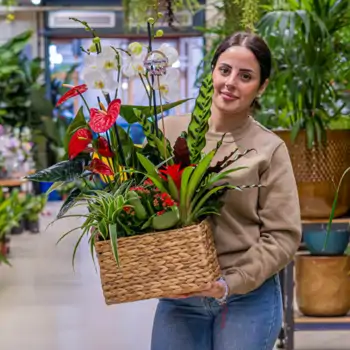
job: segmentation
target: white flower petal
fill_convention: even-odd
[[[117,83],[114,79],[113,75],[111,74],[106,74],[104,71],[96,69],[85,70],[84,81],[87,85],[89,89],[100,90],[104,90],[102,91],[115,89],[117,87]]]
[[[165,54],[166,55],[169,61],[168,64],[170,66],[176,62],[179,58],[179,55],[176,49],[168,44],[165,43],[161,45],[158,50]]]

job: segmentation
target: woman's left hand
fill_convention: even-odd
[[[179,298],[200,297],[207,297],[218,298],[216,299],[222,298],[225,294],[225,288],[224,284],[218,281],[214,281],[216,282],[210,282],[203,286],[202,287],[199,292],[197,292],[181,295],[176,295],[169,297],[172,298]]]

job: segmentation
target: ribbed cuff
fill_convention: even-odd
[[[235,271],[230,274],[226,274],[224,277],[228,285],[229,289],[229,295],[236,294],[243,294],[247,293],[247,289],[246,282],[244,276],[239,272],[241,271]]]

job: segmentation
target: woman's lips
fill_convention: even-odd
[[[238,97],[230,93],[222,92],[220,93],[223,99],[227,101],[234,101],[238,99]]]

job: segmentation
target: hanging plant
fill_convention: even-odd
[[[175,26],[177,21],[176,16],[176,12],[186,9],[193,13],[199,10],[201,6],[198,0],[131,0],[123,0],[124,20],[127,28],[129,29],[133,26],[140,27],[146,22],[149,17],[155,17],[153,18],[161,17],[163,18],[162,22],[172,28],[176,28]]]

